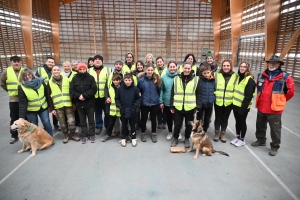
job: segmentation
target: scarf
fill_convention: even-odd
[[[25,87],[29,87],[35,90],[39,89],[43,82],[44,82],[44,78],[39,77],[37,78],[36,78],[30,81],[25,81],[25,83],[23,84]]]

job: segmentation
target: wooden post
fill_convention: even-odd
[[[92,16],[93,28],[93,32],[94,46],[94,55],[98,54],[97,53],[96,37],[95,27],[94,12],[94,7],[93,0],[91,0],[91,4],[92,8],[91,7],[92,11]]]
[[[213,29],[214,47],[214,57],[216,62],[219,62],[219,58],[220,40],[221,22],[222,1],[223,0],[213,0],[212,3],[212,13]]]
[[[24,44],[25,45],[26,57],[27,67],[31,68],[35,67],[33,65],[33,45],[32,26],[32,0],[19,0],[19,8],[21,24],[22,31]]]
[[[134,54],[136,58],[138,58],[137,47],[137,31],[136,16],[136,0],[134,0],[134,47],[135,51]]]
[[[50,17],[50,21],[52,29],[53,50],[54,55],[53,57],[55,61],[56,64],[60,63],[60,56],[59,58],[60,52],[60,46],[59,42],[60,40],[59,23],[59,19],[60,15],[59,10],[59,0],[50,0],[49,3]]]
[[[179,4],[178,0],[176,2],[176,49],[175,60],[177,64],[178,58],[178,16]]]

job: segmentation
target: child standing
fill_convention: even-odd
[[[126,147],[126,138],[127,138],[129,134],[128,127],[124,125],[129,123],[131,128],[132,140],[132,145],[134,148],[137,144],[136,134],[135,127],[135,123],[136,113],[140,104],[141,99],[140,98],[140,93],[138,88],[134,86],[133,81],[132,75],[127,73],[126,73],[123,78],[124,84],[123,84],[118,88],[115,100],[116,100],[116,106],[120,109],[121,119],[123,125],[122,128],[121,141],[121,145],[122,147]]]
[[[207,131],[209,126],[212,113],[213,109],[213,105],[215,100],[214,89],[215,91],[215,80],[213,75],[212,74],[211,67],[207,63],[203,63],[199,68],[202,75],[200,78],[200,81],[202,89],[202,95],[201,93],[202,101],[202,106],[200,110],[197,114],[197,120],[202,120],[203,118],[203,129],[206,133]]]

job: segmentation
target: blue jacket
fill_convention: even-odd
[[[162,78],[162,80],[161,89],[159,102],[165,105],[166,106],[170,106],[171,93],[174,80],[174,78],[179,74],[176,72],[172,74],[167,70],[165,75]]]
[[[136,115],[136,113],[140,105],[140,93],[138,88],[134,86],[133,81],[132,84],[130,86],[126,86],[126,84],[125,83],[121,84],[117,91],[115,99],[116,101],[116,106],[120,109],[120,113],[122,117],[128,118],[135,117]]]
[[[202,107],[207,107],[205,108],[211,107],[213,106],[215,99],[214,91],[215,89],[215,79],[213,78],[207,79],[202,76],[200,79],[200,81],[202,89]]]
[[[141,94],[141,105],[144,106],[151,106],[158,105],[159,103],[160,87],[156,86],[153,81],[153,76],[150,80],[145,74],[139,79],[138,84],[138,86],[140,90]]]

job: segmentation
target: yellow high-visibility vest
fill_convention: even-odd
[[[95,98],[104,98],[104,92],[105,84],[111,72],[111,69],[106,67],[103,67],[98,78],[96,71],[92,68],[88,69],[88,73],[94,77],[97,87],[97,91],[95,95]]]
[[[109,95],[111,100],[109,114],[111,116],[115,116],[119,117],[121,116],[119,108],[116,107],[115,96],[115,91],[114,87],[110,87],[109,90]]]
[[[34,89],[27,87],[26,87],[22,85],[21,86],[28,100],[27,112],[28,111],[39,111],[41,107],[44,109],[48,107],[47,101],[46,100],[46,96],[45,98],[44,93],[45,87],[44,89],[43,83],[38,90],[37,89],[37,93]]]
[[[226,91],[225,88],[225,80],[222,74],[223,73],[217,73],[217,74],[215,77],[216,87],[216,91],[214,92],[216,97],[216,101],[215,102],[218,106],[222,106],[224,105],[225,107],[231,105],[233,102],[233,94],[234,90],[238,77],[236,73],[233,73],[226,87]]]
[[[19,80],[20,75],[23,69],[24,69],[22,66],[19,72],[18,77],[17,77],[15,72],[12,66],[9,66],[7,69],[7,76],[6,83],[6,87],[8,91],[8,95],[11,96],[17,96],[18,94],[18,85],[20,85]]]
[[[246,86],[250,78],[252,78],[251,76],[247,76],[247,77],[243,79],[240,83],[235,86],[233,98],[233,105],[240,107],[242,106],[242,103],[245,97],[244,94]],[[254,91],[253,96],[250,103],[248,107],[248,109],[251,108],[251,104],[252,105],[255,93]]]
[[[72,103],[70,93],[69,91],[70,87],[70,82],[68,78],[62,75],[62,88],[61,90],[57,84],[53,82],[53,76],[49,81],[49,85],[51,89],[51,96],[54,106],[55,109],[57,109],[65,107],[71,107],[72,105]]]
[[[164,68],[161,73],[160,75],[159,70],[157,66],[154,70],[154,72],[160,76],[161,77],[162,77],[166,74],[167,68],[168,67],[164,67]]]

